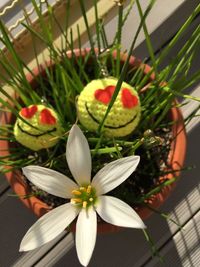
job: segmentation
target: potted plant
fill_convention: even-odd
[[[153,0],[143,14],[139,0],[130,2],[130,7],[125,15],[123,15],[123,1],[116,1],[118,8],[118,28],[112,44],[108,44],[102,22],[98,16],[98,1],[94,1],[94,10],[96,21],[96,37],[93,37],[89,28],[83,0],[79,1],[87,30],[90,48],[82,49],[81,37],[77,49],[74,48],[73,41],[68,39],[65,31],[59,24],[59,28],[63,37],[61,49],[54,45],[51,29],[52,23],[58,23],[47,2],[49,22],[45,23],[41,12],[34,0],[32,1],[39,18],[40,29],[37,33],[28,20],[24,27],[49,48],[49,59],[36,66],[33,70],[24,64],[10,40],[3,24],[1,22],[2,42],[9,49],[16,65],[15,69],[1,52],[0,63],[6,74],[0,77],[14,90],[10,95],[3,85],[0,89],[1,93],[0,103],[4,112],[1,117],[1,162],[1,169],[6,175],[12,187],[21,200],[39,216],[44,214],[25,236],[21,244],[21,250],[29,250],[48,242],[59,234],[78,216],[76,224],[76,243],[78,256],[82,265],[87,266],[91,257],[95,244],[97,227],[99,231],[116,230],[116,226],[141,228],[145,232],[143,220],[149,216],[153,209],[157,209],[168,196],[183,167],[186,145],[186,138],[183,119],[176,96],[189,97],[183,91],[200,78],[199,70],[188,78],[187,71],[197,52],[198,37],[200,32],[199,27],[195,29],[191,37],[182,47],[176,57],[163,69],[158,71],[162,61],[200,11],[200,4],[195,10],[171,42],[156,59],[153,52],[145,21],[153,5]],[[121,35],[123,26],[134,3],[140,13],[141,21],[128,52],[123,52],[121,48]],[[132,52],[138,35],[143,28],[152,62],[152,67],[133,57]],[[66,10],[70,10],[69,0]],[[110,196],[104,196],[108,191]],[[200,101],[194,97],[193,101]]]

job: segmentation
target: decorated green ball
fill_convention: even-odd
[[[58,116],[54,110],[43,105],[30,105],[30,106],[22,108],[19,114],[24,120],[17,118],[14,127],[14,134],[17,141],[26,147],[34,151],[37,151],[41,149],[48,148],[54,146],[58,142],[59,138],[63,133],[63,130],[59,121]]]
[[[77,107],[79,120],[84,127],[91,131],[96,131],[105,115],[106,111],[114,93],[118,80],[111,77],[112,78],[107,78],[95,80],[92,81],[86,85],[78,98]],[[106,136],[111,137],[122,137],[128,135],[134,131],[138,124],[141,116],[141,109],[139,97],[135,89],[131,86],[125,82],[123,82],[117,97],[105,121],[104,126],[104,132]]]

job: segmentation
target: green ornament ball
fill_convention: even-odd
[[[30,106],[22,108],[19,114],[23,119],[17,118],[14,127],[14,135],[17,141],[26,147],[34,151],[38,151],[39,150],[48,148],[56,145],[59,140],[59,137],[63,134],[63,130],[59,120],[58,116],[54,110],[43,105],[30,105]]]
[[[86,85],[78,98],[77,104],[78,116],[81,124],[86,128],[91,131],[95,131],[98,129],[99,125],[103,119],[109,104],[111,100],[115,90],[118,80],[111,77],[112,78],[107,78],[95,80],[92,81]],[[112,137],[121,137],[126,136],[133,132],[137,126],[140,120],[141,114],[141,107],[139,97],[135,89],[127,83],[123,81],[118,95],[105,121],[104,126],[104,132],[105,136]]]

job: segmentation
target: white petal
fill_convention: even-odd
[[[97,195],[105,194],[115,188],[127,179],[132,173],[136,168],[140,160],[140,156],[128,156],[130,157],[125,157],[114,161],[109,163],[98,172],[94,177],[92,181],[92,185],[96,190]]]
[[[88,210],[84,209],[83,208],[79,215],[76,226],[76,244],[77,254],[80,262],[83,266],[87,266],[91,258],[95,245],[96,241],[97,227],[97,218],[96,213],[93,208],[89,208]]]
[[[72,196],[71,191],[78,188],[78,185],[66,176],[56,171],[46,168],[38,166],[31,165],[23,168],[23,173],[27,178],[30,181],[41,189],[53,195],[64,198],[71,198]]]
[[[89,146],[87,141],[85,137],[80,129],[77,125],[74,125],[71,129],[69,135],[67,143],[66,156],[69,168],[73,176],[79,185],[82,185],[90,183],[91,177],[91,158]]]
[[[54,209],[43,216],[30,228],[24,237],[20,245],[20,251],[26,251],[34,249],[50,241],[60,234],[75,218],[78,214],[79,210],[73,206],[72,207],[71,203],[67,203],[60,206]]]
[[[138,228],[146,228],[146,227],[141,219],[135,211],[129,205],[122,201],[117,198],[109,196],[100,196],[96,205],[96,210],[97,212],[103,220],[111,224],[123,227]]]

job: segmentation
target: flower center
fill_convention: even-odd
[[[75,196],[72,198],[71,199],[71,203],[79,206],[85,208],[87,208],[95,203],[96,199],[96,192],[94,188],[90,185],[86,186],[83,186],[78,189],[74,190],[72,190],[72,194]]]

